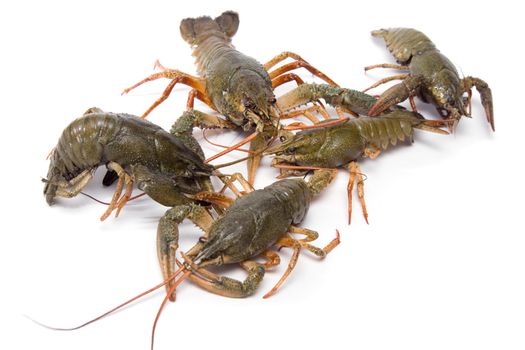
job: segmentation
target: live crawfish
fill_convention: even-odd
[[[97,108],[90,108],[82,116],[71,123],[63,132],[52,154],[44,191],[48,204],[53,204],[57,196],[69,198],[76,196],[89,183],[99,165],[106,165],[109,169],[118,172],[119,182],[111,203],[101,219],[106,218],[116,207],[118,211],[125,205],[131,194],[134,182],[151,197],[163,204],[171,206],[185,200],[185,194],[208,190],[212,190],[210,179],[214,166],[204,163],[202,150],[196,149],[198,143],[186,145],[182,139],[165,131],[157,125],[128,114],[119,114],[104,112]],[[126,184],[126,193],[120,198],[121,190]],[[157,182],[150,181],[155,177]]]
[[[447,132],[436,127],[447,122],[426,120],[417,113],[408,111],[401,107],[393,106],[378,117],[364,117],[352,119],[347,119],[334,125],[313,129],[301,131],[294,135],[290,134],[281,136],[282,143],[268,150],[265,154],[276,154],[271,165],[280,169],[282,177],[302,174],[310,170],[344,167],[348,168],[350,172],[350,179],[348,185],[348,211],[350,223],[352,208],[352,193],[354,184],[357,177],[357,188],[365,219],[368,223],[368,214],[364,198],[363,176],[357,163],[358,158],[367,157],[374,159],[385,149],[390,145],[394,146],[399,141],[412,140],[415,127],[416,128],[447,135]],[[325,85],[305,84],[282,97],[283,108],[289,108],[309,102],[313,99],[322,98],[329,104],[364,114],[375,104],[375,98],[358,91],[333,87]]]
[[[199,78],[177,70],[164,68],[161,72],[153,74],[129,88],[125,89],[123,93],[127,93],[146,82],[162,78],[172,79],[162,95],[142,116],[143,119],[157,106],[167,98],[177,83],[186,84],[192,88],[186,106],[192,110],[195,98],[199,99],[211,108],[225,116],[227,121],[213,115],[201,114],[195,121],[195,126],[206,127],[232,128],[241,127],[247,131],[255,127],[258,133],[253,133],[245,142],[252,141],[250,147],[253,151],[262,149],[271,135],[275,135],[275,130],[280,112],[276,107],[276,98],[273,91],[274,88],[290,81],[296,81],[299,85],[303,81],[295,74],[286,72],[302,67],[329,83],[336,85],[330,78],[312,66],[298,55],[290,52],[283,52],[263,65],[256,60],[234,49],[230,41],[239,27],[239,15],[232,11],[228,11],[213,19],[207,16],[183,19],[180,25],[181,37],[193,47]],[[248,182],[253,183],[255,172],[260,162],[261,155],[254,155],[248,162]],[[269,72],[271,68],[288,57],[296,60]]]
[[[487,120],[493,130],[495,130],[493,108],[492,93],[487,83],[479,78],[469,76],[461,79],[452,62],[439,51],[428,37],[416,30],[408,28],[394,28],[392,29],[383,29],[371,32],[373,36],[383,38],[392,55],[400,65],[386,64],[381,64],[365,67],[365,71],[375,68],[392,68],[409,71],[409,73],[390,77],[381,80],[366,90],[392,80],[402,78],[403,82],[395,85],[386,90],[380,97],[376,104],[369,112],[369,116],[375,116],[391,106],[410,98],[413,107],[415,108],[412,98],[417,95],[422,101],[435,105],[440,115],[445,118],[451,118],[457,123],[462,116],[470,116],[472,88],[476,87],[481,97],[481,102],[484,108]],[[467,97],[464,102],[463,96],[467,92]]]
[[[228,207],[222,216],[212,223],[202,222],[197,224],[205,231],[205,236],[183,256],[185,261],[184,267],[179,264],[181,268],[190,271],[189,277],[200,286],[211,292],[228,297],[246,297],[253,294],[264,276],[265,270],[279,262],[278,254],[269,249],[274,245],[293,248],[294,252],[288,268],[279,282],[265,297],[273,294],[295,266],[300,249],[305,248],[322,258],[339,243],[338,237],[322,249],[313,246],[309,243],[318,237],[317,232],[294,226],[302,221],[308,210],[312,198],[324,189],[332,180],[335,174],[333,171],[322,171],[317,173],[307,182],[301,179],[288,179],[278,181],[262,189],[253,191],[239,198]],[[170,262],[168,276],[176,275],[173,271],[175,265],[178,233],[177,227],[179,222],[164,217],[159,224],[159,237],[171,237],[167,239],[160,239],[165,242],[163,250],[167,252],[166,260]],[[204,267],[238,263],[248,272],[248,277],[242,282],[214,274],[204,269]],[[269,260],[265,265],[250,259],[261,254]],[[306,235],[305,239],[295,239],[287,232]],[[213,201],[213,194],[202,193],[202,199]],[[174,290],[180,281],[171,281],[168,285]],[[245,189],[249,190],[249,184],[245,181]]]

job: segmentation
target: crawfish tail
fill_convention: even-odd
[[[77,119],[67,126],[62,133],[57,145],[54,149],[51,155],[49,168],[44,188],[44,192],[48,204],[53,204],[58,188],[57,183],[63,180],[70,180],[86,169],[93,168],[99,164],[103,155],[103,148],[110,138],[113,138],[120,128],[120,122],[114,114],[110,113],[103,113],[99,108],[91,108],[81,117]]]
[[[398,141],[403,141],[407,138],[412,140],[413,130],[416,126],[421,124],[423,121],[410,112],[400,110],[378,117],[364,117],[355,119],[351,121],[360,131],[361,135],[368,142],[384,149],[390,144],[394,147]]]
[[[196,58],[196,63],[199,74],[203,75],[210,62],[219,56],[226,54],[234,49],[231,43],[231,38],[237,31],[239,24],[239,19],[238,14],[232,11],[227,11],[220,16],[214,19],[208,16],[204,16],[196,18],[187,18],[181,21],[180,28],[181,35],[185,41],[194,46],[193,54]]]
[[[56,171],[53,167],[58,167],[62,175],[66,175],[67,180],[77,175],[82,170],[99,164],[103,156],[103,149],[109,140],[113,138],[121,128],[122,121],[116,114],[110,113],[90,113],[75,120],[65,128],[51,157],[49,172]]]
[[[414,55],[423,53],[424,52],[432,50],[436,50],[436,48],[432,41],[424,34],[414,29],[408,28],[392,28],[388,29],[382,29],[371,32],[372,36],[377,37],[382,37],[391,53],[399,64],[407,64]]]

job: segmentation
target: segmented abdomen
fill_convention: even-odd
[[[50,166],[50,172],[53,167],[57,167],[61,174],[68,180],[74,177],[84,170],[98,165],[102,160],[103,151],[105,146],[109,140],[114,138],[116,134],[121,128],[122,121],[120,117],[112,113],[94,113],[82,117],[75,120],[64,130],[52,155]]]
[[[204,76],[211,63],[217,60],[217,58],[225,55],[233,51],[236,51],[228,38],[223,34],[215,31],[213,34],[206,38],[199,40],[199,44],[193,49],[193,55],[196,59],[195,63],[197,67],[197,70],[200,76]]]
[[[411,28],[392,28],[390,29],[382,29],[372,32],[373,37],[382,37],[391,53],[400,64],[407,64],[414,55],[423,53],[423,52],[431,50],[436,50],[435,46],[429,38],[423,33]]]
[[[380,117],[363,117],[352,120],[352,123],[359,129],[362,136],[367,142],[383,149],[387,148],[390,143],[394,147],[398,141],[403,141],[407,138],[412,138],[413,134],[413,130],[414,120],[406,118],[399,118],[391,116],[382,116]]]

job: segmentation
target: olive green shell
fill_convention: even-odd
[[[183,141],[154,124],[132,115],[100,112],[86,114],[70,123],[64,130],[50,158],[50,163],[44,192],[48,203],[52,203],[59,182],[71,180],[86,170],[95,170],[98,166],[113,162],[117,163],[129,172],[132,166],[145,166],[149,171],[161,173],[166,176],[180,179],[181,186],[187,184],[186,179],[190,179],[192,184],[195,178],[209,178],[213,170],[212,166],[205,163],[201,155],[185,145]]]
[[[301,166],[312,166],[328,168],[334,168],[345,165],[360,158],[368,147],[372,146],[376,148],[386,149],[390,145],[395,146],[399,141],[412,140],[414,127],[420,124],[423,120],[413,113],[405,110],[396,110],[378,117],[363,117],[349,120],[345,122],[331,126],[305,130],[298,133],[278,147],[275,152],[282,159],[286,159],[288,163]]]
[[[300,223],[307,213],[312,196],[307,184],[303,179],[284,179],[276,182],[262,189],[250,193],[236,200],[226,211],[223,216],[212,224],[209,234],[209,238],[202,250],[193,260],[198,264],[206,260],[215,258],[220,255],[228,256],[228,261],[233,263],[243,261],[260,253],[272,245],[287,232],[289,225]]]

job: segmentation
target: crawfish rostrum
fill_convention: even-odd
[[[350,224],[352,193],[355,182],[366,222],[368,215],[364,199],[363,175],[356,161],[365,157],[375,159],[382,151],[403,141],[413,142],[414,128],[446,135],[442,127],[453,129],[461,117],[470,115],[472,88],[477,88],[489,123],[494,131],[492,92],[485,81],[474,77],[460,78],[454,66],[422,32],[405,28],[372,31],[373,36],[382,38],[399,65],[385,64],[370,66],[365,69],[381,67],[405,70],[407,74],[382,79],[371,87],[396,79],[404,81],[384,91],[378,98],[359,91],[340,87],[331,79],[296,54],[283,52],[264,64],[236,50],[230,43],[239,26],[239,15],[232,11],[227,11],[214,19],[206,16],[181,20],[180,31],[182,38],[193,47],[198,76],[158,66],[163,69],[123,91],[128,92],[148,81],[163,78],[171,80],[161,97],[139,118],[129,114],[104,112],[98,108],[91,108],[65,128],[50,156],[50,164],[44,188],[45,199],[50,206],[58,197],[71,198],[79,194],[92,179],[97,168],[104,165],[109,170],[102,183],[107,186],[117,181],[115,192],[101,220],[105,219],[116,209],[116,217],[129,200],[135,185],[158,204],[169,207],[159,221],[157,228],[157,251],[163,279],[167,291],[164,303],[175,300],[175,290],[181,281],[188,278],[207,291],[226,297],[247,297],[255,293],[266,271],[279,263],[280,259],[275,249],[285,247],[294,250],[289,265],[276,285],[264,297],[273,295],[295,266],[300,250],[304,248],[322,258],[339,244],[339,235],[322,249],[311,244],[318,236],[317,232],[295,226],[303,221],[313,198],[332,182],[338,167],[350,170],[348,190],[348,215]],[[194,127],[238,129],[253,132],[251,137],[206,160],[200,145],[191,132]],[[143,119],[168,97],[178,82],[192,87],[185,110],[169,131]],[[247,180],[240,174],[224,175],[217,170],[221,167],[207,162],[252,140],[247,160],[248,166]],[[271,164],[280,171],[278,178],[314,174],[308,179],[282,179],[257,190],[252,187],[256,169],[264,155],[273,157]],[[178,259],[179,225],[188,218],[205,233],[194,245]],[[207,267],[238,264],[249,274],[243,282],[212,272]],[[303,114],[314,123],[294,134],[280,123],[281,119]],[[415,96],[435,106],[443,120],[428,120],[418,113],[413,100]],[[303,67],[328,84],[307,83],[290,71]],[[274,94],[274,88],[293,80],[299,86],[277,98]],[[195,97],[223,116],[193,110]],[[323,100],[338,111],[339,119],[333,120],[319,100]],[[225,184],[220,191],[215,191],[211,181],[213,174]],[[409,98],[413,112],[397,105]],[[326,119],[322,123],[311,111],[320,112]],[[238,198],[232,199],[224,193],[229,188]],[[277,136],[281,136],[279,145],[269,145]],[[289,57],[295,61],[275,67]],[[241,183],[243,191],[234,186],[235,179]],[[297,109],[311,103],[318,104],[304,109]],[[342,112],[351,113],[353,118],[344,117]],[[300,240],[294,234],[303,235]]]

